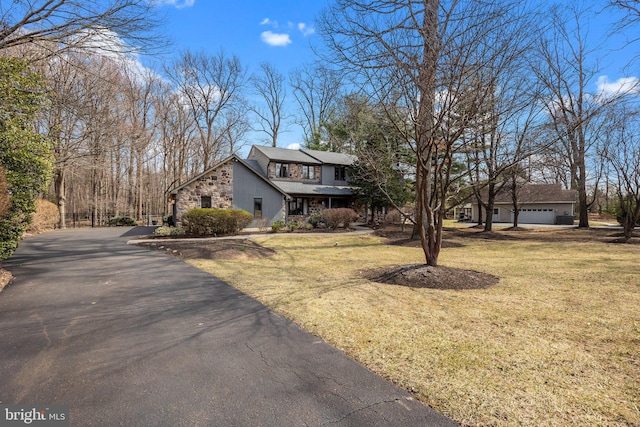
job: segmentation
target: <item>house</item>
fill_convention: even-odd
[[[576,192],[572,190],[563,190],[561,184],[525,184],[519,189],[518,194],[519,216],[517,221],[521,224],[573,224],[576,200]],[[504,187],[496,195],[493,213],[493,222],[513,223],[514,210],[510,192]],[[478,222],[478,203],[474,202],[455,209],[456,219],[462,215],[474,222]]]
[[[234,154],[193,178],[170,191],[169,197],[175,222],[179,223],[183,214],[190,209],[202,207],[243,209],[254,215],[253,227],[263,224],[268,225],[278,220],[291,221],[299,221],[316,211],[326,208],[353,207],[355,202],[351,188],[348,184],[348,167],[355,161],[355,156],[345,154],[303,149],[297,150],[253,145],[247,158],[243,159]]]

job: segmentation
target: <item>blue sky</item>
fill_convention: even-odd
[[[156,0],[162,5],[162,12],[166,14],[166,33],[173,42],[172,54],[176,55],[181,50],[187,49],[216,53],[221,49],[228,55],[236,55],[250,73],[257,72],[260,62],[269,62],[285,75],[301,64],[315,59],[310,44],[318,42],[318,36],[315,32],[315,20],[321,10],[329,4],[330,0]],[[604,55],[596,55],[604,69],[598,81],[613,88],[620,84],[630,84],[628,79],[640,74],[621,69],[633,54],[640,51],[640,43],[624,49],[623,36],[608,37],[611,26],[620,16],[613,11],[609,10],[589,18],[589,35],[595,39],[605,39],[602,46]],[[302,133],[298,126],[291,124],[290,131],[279,135],[279,145],[285,147],[291,144],[302,142]],[[587,0],[586,3],[598,8],[605,4],[606,0]],[[290,90],[288,95],[290,111],[296,108]],[[264,135],[251,135],[252,143],[260,143]],[[606,56],[604,51],[613,48],[622,49]],[[540,4],[549,4],[544,0],[540,0]]]
[[[314,59],[310,46],[317,38],[315,31],[314,21],[319,12],[329,3],[324,0],[280,0],[276,1],[254,0],[161,0],[166,18],[166,32],[173,42],[172,50],[176,55],[182,50],[203,51],[216,54],[221,48],[228,56],[237,55],[250,74],[257,71],[260,63],[267,62],[273,65],[286,76],[295,68]],[[302,133],[297,125],[291,125],[288,132],[282,133],[279,137],[279,145],[285,147],[290,144],[302,142]],[[294,108],[292,95],[289,90],[288,97],[290,108]],[[266,137],[263,133],[251,136],[259,139]]]

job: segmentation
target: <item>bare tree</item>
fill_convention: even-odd
[[[540,62],[534,69],[538,78],[545,87],[547,95],[546,109],[550,118],[555,140],[559,141],[559,150],[562,154],[562,159],[567,162],[571,180],[571,188],[578,191],[579,227],[589,227],[588,211],[594,200],[589,200],[588,183],[591,178],[588,157],[594,154],[594,149],[602,129],[602,117],[607,107],[625,94],[621,93],[605,95],[588,91],[599,73],[594,51],[589,50],[587,43],[587,29],[583,27],[583,17],[587,12],[573,5],[567,7],[568,15],[563,14],[558,7],[550,10],[551,27],[547,37],[540,37],[538,48]],[[597,190],[597,179],[594,185]]]
[[[54,163],[53,180],[54,192],[60,215],[59,228],[66,228],[67,198],[67,191],[66,184],[75,162],[82,156],[81,147],[84,142],[83,134],[81,130],[83,126],[82,115],[84,99],[81,82],[84,77],[81,67],[77,66],[73,57],[68,57],[36,62],[38,71],[46,78],[50,92],[50,107],[42,112],[39,118],[39,124],[42,130],[53,143]]]
[[[331,53],[326,59],[332,59],[353,74],[353,81],[360,84],[379,104],[387,106],[389,115],[414,152],[416,160],[415,174],[416,184],[416,223],[426,263],[433,266],[437,265],[442,242],[442,233],[450,187],[454,179],[455,159],[462,149],[461,137],[473,112],[454,118],[454,113],[461,104],[470,81],[483,64],[476,61],[476,51],[491,40],[491,35],[514,18],[521,2],[462,2],[451,0],[394,1],[390,0],[363,1],[353,0],[338,0],[322,16],[319,25],[323,37]]]
[[[122,100],[126,117],[124,137],[130,148],[131,162],[136,164],[131,169],[130,191],[129,204],[135,207],[135,217],[140,220],[143,216],[145,196],[148,192],[145,186],[145,180],[148,188],[148,177],[145,177],[144,169],[149,159],[149,147],[154,136],[155,124],[153,117],[153,103],[155,99],[155,93],[158,89],[159,79],[156,74],[148,70],[142,75],[130,69],[124,68],[122,83]],[[132,174],[135,168],[135,175]]]
[[[282,127],[283,120],[287,120],[287,116],[284,110],[284,106],[286,98],[285,77],[271,64],[264,62],[260,64],[261,73],[251,76],[251,81],[254,91],[264,102],[264,106],[253,106],[252,111],[258,116],[260,123],[260,131],[264,132],[268,137],[270,142],[273,147],[277,147],[277,139]]]
[[[289,80],[293,91],[293,95],[299,107],[300,116],[298,121],[304,132],[306,141],[307,148],[320,148],[322,126],[327,122],[335,108],[336,102],[341,92],[342,84],[342,74],[323,65],[307,64],[291,72]]]
[[[119,53],[125,51],[136,52],[162,46],[164,38],[161,34],[154,31],[162,21],[157,16],[157,9],[152,1],[144,0],[16,0],[1,2],[0,7],[0,50],[26,44],[38,46],[40,57],[53,55],[69,49],[88,48],[106,50],[115,48]],[[106,37],[105,43],[96,43],[96,34]],[[115,40],[122,40],[122,43],[114,43]]]
[[[183,98],[185,103],[189,108],[192,118],[196,124],[200,143],[199,149],[204,163],[204,168],[208,168],[217,160],[229,152],[229,147],[224,144],[224,132],[219,131],[225,127],[220,125],[225,111],[230,110],[235,102],[244,102],[241,93],[246,82],[246,73],[237,56],[227,57],[222,51],[214,56],[186,51],[181,54],[180,58],[169,66],[166,71],[169,77]]]
[[[634,229],[640,220],[640,113],[627,107],[618,107],[609,117],[609,123],[607,127],[606,137],[601,148],[601,153],[613,170],[613,176],[611,180],[618,199],[621,222],[623,226],[625,240],[631,239]]]

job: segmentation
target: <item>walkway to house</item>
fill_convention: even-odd
[[[455,424],[312,335],[213,276],[196,269],[168,255],[125,244],[136,229],[109,228],[60,231],[27,239],[2,267],[12,272],[16,279],[0,295],[0,404],[70,404],[71,425],[185,425],[253,425],[446,426]]]

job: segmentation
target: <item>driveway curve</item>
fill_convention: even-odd
[[[27,239],[4,265],[16,278],[0,295],[0,404],[69,404],[71,426],[396,426],[451,426],[455,423],[413,399],[408,393],[390,384],[329,345],[215,277],[164,254],[125,244],[138,229],[107,228],[59,231]]]

